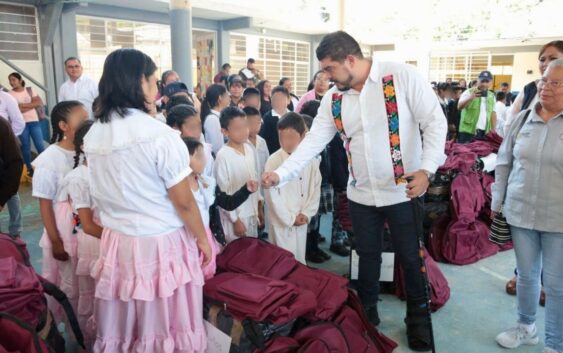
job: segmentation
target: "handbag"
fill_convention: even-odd
[[[494,216],[490,229],[489,240],[493,243],[500,245],[504,245],[512,240],[510,226],[507,221],[503,213],[504,204],[502,208],[501,206],[501,211]],[[517,136],[530,115],[531,110],[528,110],[523,118],[517,131],[515,131],[515,135]]]
[[[37,96],[39,99],[41,103],[42,104],[34,109],[36,110],[39,120],[43,120],[47,118],[46,112],[45,111],[45,107],[43,102],[39,96]],[[31,99],[33,99],[33,96],[31,87],[26,87],[26,90]]]

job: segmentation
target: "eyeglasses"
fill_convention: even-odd
[[[551,81],[544,78],[543,78],[538,82],[538,86],[543,86],[550,87],[553,89],[555,89],[563,87],[563,81]]]

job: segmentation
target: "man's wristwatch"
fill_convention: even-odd
[[[425,170],[423,169],[422,171],[426,174],[429,182],[432,183],[434,181],[435,177],[435,173],[429,172],[431,171]]]

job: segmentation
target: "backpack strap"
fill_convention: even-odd
[[[77,319],[75,314],[66,294],[53,284],[40,276],[38,276],[45,292],[50,295],[58,301],[63,308],[68,319],[76,340],[81,347],[85,349],[84,338]]]
[[[406,179],[404,177],[404,170],[401,151],[399,128],[399,115],[393,75],[389,75],[382,78],[383,91],[384,95],[385,105],[388,121],[389,138],[390,146],[390,150],[393,166],[393,170],[396,184],[406,183]]]
[[[352,164],[352,158],[350,148],[351,141],[352,139],[348,137],[345,132],[342,120],[342,106],[343,94],[337,93],[336,92],[332,94],[332,103],[331,103],[333,119],[334,119],[335,126],[340,136],[344,143],[344,148],[347,155],[349,172],[352,179],[351,184],[353,186],[355,186],[357,182],[353,169]]]
[[[29,324],[10,314],[6,312],[0,312],[0,319],[4,319],[15,323],[24,330],[29,332],[33,338],[34,345],[37,353],[50,353],[48,352],[44,352],[41,344],[40,343],[40,339],[38,334]]]

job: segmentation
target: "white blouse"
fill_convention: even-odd
[[[140,110],[128,109],[127,115],[123,118],[114,113],[109,123],[95,122],[85,138],[84,148],[88,162],[90,178],[90,189],[94,205],[99,209],[101,222],[104,227],[132,236],[148,236],[166,234],[176,230],[184,225],[177,213],[166,191],[176,185],[190,174],[188,151],[178,132],[159,122]]]
[[[210,207],[214,204],[215,200],[215,194],[216,182],[214,178],[204,177],[200,177],[198,181],[198,190],[191,190],[197,203],[201,214],[203,223],[206,228],[209,228],[210,224],[210,216],[209,211]]]
[[[72,206],[75,211],[82,208],[93,208],[89,184],[88,167],[82,164],[68,173],[65,177],[63,183],[70,197]]]
[[[224,135],[222,134],[219,116],[220,116],[220,113],[212,110],[210,114],[205,118],[204,126],[205,136],[205,140],[212,145],[212,149],[213,153],[217,154],[219,150],[224,146],[225,140]]]
[[[50,146],[31,163],[34,168],[33,188],[32,195],[37,198],[41,198],[51,200],[55,203],[68,200],[68,194],[63,182],[64,177],[73,169],[75,152],[66,150],[56,144]]]

